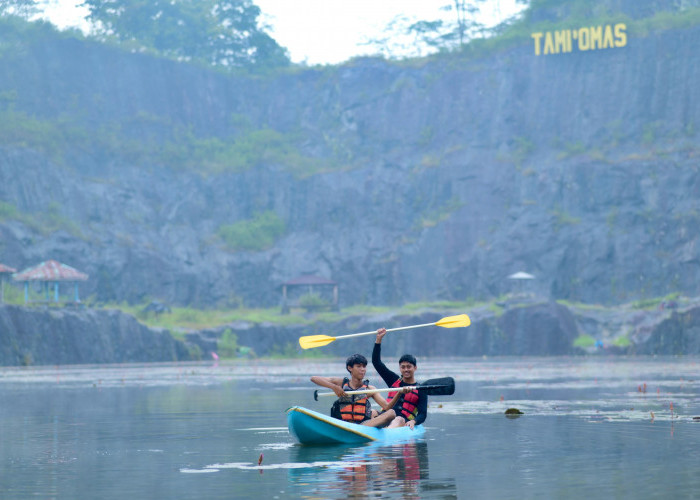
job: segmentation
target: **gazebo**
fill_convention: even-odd
[[[10,275],[16,272],[16,269],[10,267],[0,263],[0,303],[4,303],[4,293],[5,275]]]
[[[53,260],[48,260],[21,272],[13,275],[13,279],[18,282],[24,282],[25,299],[25,303],[29,303],[29,282],[37,282],[44,283],[44,287],[46,296],[46,302],[49,302],[49,287],[50,283],[54,283],[54,302],[58,302],[59,298],[59,282],[70,282],[74,283],[74,299],[76,303],[80,302],[78,290],[78,282],[87,280],[89,276],[69,266]]]
[[[304,306],[299,303],[299,297],[304,292],[311,294],[317,291],[321,297],[327,290],[332,288],[332,297],[330,303],[331,310],[338,310],[338,284],[334,281],[322,277],[306,274],[308,275],[302,275],[286,282],[281,284],[282,292],[282,314],[288,314],[290,306],[298,306],[310,308],[310,306]]]
[[[534,275],[521,271],[508,275],[508,279],[518,283],[518,290],[521,294],[523,291],[523,283],[536,279]]]

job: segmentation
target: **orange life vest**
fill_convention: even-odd
[[[398,416],[402,416],[407,420],[411,420],[415,419],[418,412],[417,406],[419,399],[418,391],[415,389],[402,395],[396,405],[401,408]],[[401,387],[401,379],[399,378],[390,386],[397,388]],[[396,391],[388,392],[387,399],[390,401],[396,393]]]
[[[340,398],[336,401],[331,409],[331,416],[342,420],[356,423],[360,423],[371,418],[371,404],[366,394],[360,395],[351,395],[346,398]],[[369,389],[368,380],[363,381],[363,384],[358,388],[352,388],[349,384],[349,378],[344,378],[342,387],[344,391],[364,390]]]

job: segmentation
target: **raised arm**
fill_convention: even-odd
[[[375,369],[389,387],[401,377],[386,367],[386,365],[381,360],[381,341],[387,330],[383,328],[378,331],[372,354],[372,364]]]

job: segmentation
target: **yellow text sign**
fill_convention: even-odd
[[[569,53],[575,51],[584,51],[626,47],[627,43],[626,23],[620,23],[612,25],[594,26],[543,32],[531,33],[534,44],[534,52],[536,56],[543,55]]]

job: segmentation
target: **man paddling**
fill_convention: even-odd
[[[395,427],[408,426],[412,429],[417,425],[423,423],[427,416],[427,395],[417,390],[407,392],[403,389],[404,394],[390,392],[387,397],[395,398],[399,396],[396,403],[392,405],[395,415],[388,427],[391,428]],[[410,354],[403,355],[399,360],[400,375],[390,370],[381,360],[381,342],[387,332],[386,328],[382,328],[377,331],[376,339],[372,355],[372,362],[375,369],[389,387],[416,386],[415,373],[417,366],[416,358]]]
[[[349,395],[344,391],[371,390],[376,388],[370,385],[364,378],[366,374],[367,360],[362,354],[354,354],[346,360],[346,368],[351,377],[340,378],[316,376],[311,376],[311,382],[323,387],[331,389],[339,398],[334,404],[331,410],[331,416],[346,421],[373,427],[384,427],[395,418],[396,414],[392,408],[398,401],[400,394],[394,394],[392,399],[389,403],[378,393],[371,394],[371,398],[385,411],[381,414],[371,408],[371,404],[368,395],[364,394],[356,395]]]

